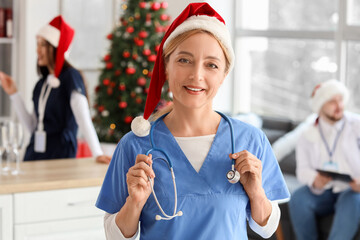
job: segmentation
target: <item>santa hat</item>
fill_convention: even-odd
[[[333,97],[336,95],[342,95],[343,97],[344,104],[346,104],[348,100],[349,96],[349,92],[348,90],[343,83],[337,80],[333,79],[322,83],[318,84],[314,89],[311,96],[310,105],[313,111],[313,112],[318,113],[323,105]]]
[[[57,79],[61,72],[65,59],[65,54],[69,47],[73,39],[75,33],[73,28],[69,25],[65,21],[61,15],[60,15],[53,19],[50,23],[42,27],[36,35],[42,37],[45,39],[53,46],[58,49],[56,51],[55,67],[54,71],[55,79],[51,79],[56,86],[56,79],[58,84],[61,82]]]
[[[222,17],[207,3],[190,3],[183,11],[173,22],[170,26],[162,39],[153,70],[148,94],[143,117],[138,117],[134,119],[131,125],[132,131],[138,136],[147,136],[150,128],[150,124],[147,120],[155,109],[159,101],[160,101],[162,88],[166,80],[165,65],[163,57],[163,51],[169,42],[181,34],[196,29],[201,29],[211,33],[224,46],[229,58],[230,65],[229,72],[232,68],[234,63],[234,52],[232,47],[230,34]]]

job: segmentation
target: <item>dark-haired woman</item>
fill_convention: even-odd
[[[81,74],[65,60],[65,53],[68,49],[73,38],[74,31],[64,20],[61,16],[57,16],[48,24],[41,28],[37,34],[37,64],[38,72],[41,77],[34,87],[32,100],[34,104],[34,110],[32,114],[28,112],[12,78],[4,73],[0,71],[0,81],[3,89],[10,97],[14,106],[19,119],[31,133],[31,138],[24,157],[24,161],[35,160],[69,158],[75,158],[77,149],[77,131],[79,126],[89,145],[93,155],[98,162],[109,163],[111,158],[103,155],[95,130],[92,124],[89,109],[84,82]]]

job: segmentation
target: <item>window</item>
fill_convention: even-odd
[[[235,105],[235,111],[251,111],[261,115],[289,118],[296,121],[305,119],[311,112],[309,104],[309,98],[313,88],[316,84],[331,79],[337,79],[344,82],[351,90],[352,94],[348,108],[350,111],[360,112],[360,97],[356,95],[360,90],[360,53],[360,0],[316,0],[264,0],[236,0],[235,30],[237,60],[235,70],[235,88],[241,89],[242,95],[235,96],[235,102],[241,102]]]

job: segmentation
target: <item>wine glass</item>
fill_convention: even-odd
[[[10,143],[12,152],[15,156],[15,163],[16,163],[15,167],[12,171],[11,174],[13,175],[17,175],[21,173],[20,166],[20,151],[23,145],[24,139],[24,132],[21,124],[20,123],[12,122],[10,125]]]
[[[1,174],[3,170],[3,165],[2,167],[4,155],[6,148],[7,144],[5,137],[6,132],[7,130],[5,124],[2,122],[0,122],[0,174]]]

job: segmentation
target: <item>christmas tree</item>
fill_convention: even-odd
[[[101,142],[118,142],[120,138],[130,130],[131,121],[136,117],[143,113],[152,71],[156,59],[156,55],[163,36],[168,27],[169,17],[165,12],[167,6],[167,2],[158,2],[154,0],[149,1],[143,0],[130,0],[121,6],[124,11],[124,15],[120,18],[118,26],[106,37],[111,41],[110,49],[103,59],[104,67],[100,76],[98,84],[95,89],[95,114],[93,121]],[[167,84],[163,89],[161,105],[167,104],[169,97]]]

